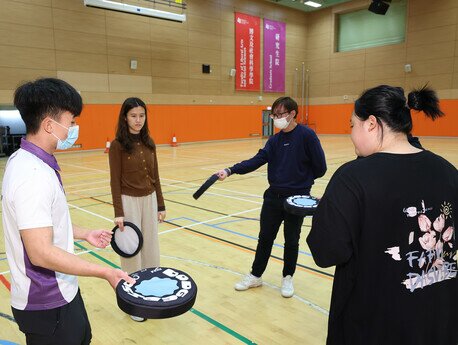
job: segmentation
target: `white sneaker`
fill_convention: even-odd
[[[262,278],[260,277],[258,278],[250,273],[246,275],[245,275],[241,281],[235,284],[234,288],[238,291],[242,291],[246,290],[250,288],[258,287],[262,285]]]
[[[281,294],[282,296],[286,298],[290,298],[291,297],[294,295],[294,290],[292,276],[289,275],[283,278],[282,277]]]
[[[130,318],[134,321],[138,322],[142,322],[146,320],[145,318],[140,317],[132,315],[130,315]]]

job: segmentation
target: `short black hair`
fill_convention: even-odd
[[[27,82],[19,86],[14,93],[14,106],[18,109],[25,124],[27,134],[36,134],[40,127],[41,122],[48,116],[58,120],[63,111],[67,111],[76,116],[80,115],[83,107],[82,98],[76,89],[66,82],[62,80],[54,78],[41,78],[34,81]]]
[[[298,106],[296,101],[290,97],[284,96],[286,97],[281,97],[274,101],[273,105],[272,103],[271,111],[274,112],[276,108],[282,106],[284,107],[286,111],[290,112],[294,110],[295,110],[296,113],[294,118],[296,118],[298,114]]]

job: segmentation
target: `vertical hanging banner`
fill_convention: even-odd
[[[237,90],[254,91],[260,91],[260,19],[261,18],[235,12],[235,46],[236,82],[235,89]]]
[[[264,92],[285,92],[285,52],[286,30],[286,24],[281,22],[265,19],[264,20],[264,51],[263,88]]]

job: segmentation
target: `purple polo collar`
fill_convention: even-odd
[[[31,153],[39,158],[53,169],[56,171],[60,171],[60,168],[55,157],[34,144],[28,141],[24,138],[21,138],[21,142],[20,147],[26,151],[30,152]]]

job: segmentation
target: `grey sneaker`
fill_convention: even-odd
[[[294,290],[292,276],[289,275],[283,278],[282,277],[281,294],[282,296],[286,298],[290,298],[291,297],[294,295]]]
[[[241,281],[235,284],[234,288],[238,291],[242,291],[246,290],[250,288],[258,287],[262,285],[262,278],[260,277],[258,278],[250,273],[246,275],[245,275]]]
[[[130,318],[134,321],[138,322],[142,322],[146,320],[145,318],[140,317],[132,315],[130,315]]]

